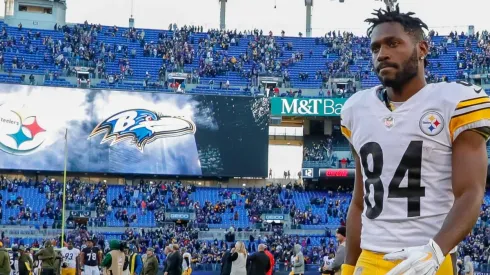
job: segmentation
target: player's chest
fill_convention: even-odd
[[[395,150],[399,147],[408,146],[411,142],[418,141],[422,142],[424,147],[437,148],[446,148],[450,147],[450,143],[447,121],[443,111],[432,105],[428,104],[420,104],[406,108],[401,108],[393,112],[389,111],[386,107],[382,106],[378,108],[370,107],[363,108],[363,112],[354,119],[352,134],[353,145],[358,152],[366,143],[376,143],[384,149],[391,150]]]

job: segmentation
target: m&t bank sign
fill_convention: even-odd
[[[347,99],[341,98],[311,98],[313,99],[305,98],[279,98],[271,98],[271,115],[274,116],[340,116],[341,110],[346,100]]]

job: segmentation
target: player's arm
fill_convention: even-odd
[[[483,197],[484,196],[488,161],[485,136],[476,131],[467,130],[461,133],[453,143],[452,154],[452,186],[455,199],[454,203],[439,233],[434,237],[434,241],[439,245],[444,255],[446,255],[455,247],[460,243],[471,230],[478,218]]]
[[[80,261],[80,253],[79,253],[76,258],[75,261],[75,270],[79,270],[81,268]]]
[[[362,224],[361,221],[361,215],[363,211],[363,198],[364,194],[361,167],[360,161],[356,151],[351,144],[351,149],[355,162],[355,177],[354,188],[352,198],[347,215],[346,228],[347,232],[345,264],[355,266],[359,257],[361,253],[360,242]]]
[[[85,263],[84,264],[85,258],[85,254],[82,250],[80,253],[79,260],[80,264],[80,268],[81,268],[83,267]]]
[[[100,266],[102,262],[102,250],[98,249],[97,252],[97,265],[98,265]]]

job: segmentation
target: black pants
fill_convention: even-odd
[[[54,269],[48,268],[42,268],[41,273],[41,275],[55,275]]]

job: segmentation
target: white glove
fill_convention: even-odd
[[[428,244],[424,246],[407,248],[400,251],[387,254],[384,256],[384,260],[393,261],[403,260],[403,261],[385,275],[435,275],[440,266],[443,262],[445,258],[439,246],[431,239]]]

